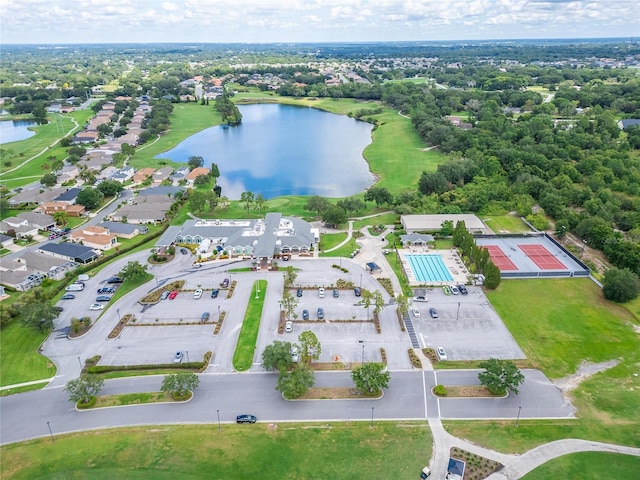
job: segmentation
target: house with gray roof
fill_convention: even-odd
[[[13,237],[14,233],[16,238],[25,238],[29,236],[34,236],[38,234],[38,227],[29,224],[27,220],[15,217],[9,217],[0,222],[0,232]]]
[[[54,201],[67,203],[68,204],[75,204],[77,196],[81,192],[81,188],[73,187],[75,188],[71,188],[65,192],[54,199]]]
[[[170,177],[173,172],[173,168],[169,166],[164,166],[166,167],[161,168],[154,172],[153,177],[153,181],[156,185],[160,183],[166,179],[170,178]]]
[[[144,234],[148,233],[148,227],[141,225],[126,223],[122,222],[104,221],[97,225],[108,230],[111,234],[121,238],[132,238],[140,234]]]
[[[618,127],[623,130],[624,130],[632,126],[636,126],[640,125],[640,119],[622,119],[617,122]]]
[[[138,191],[138,197],[145,196],[151,196],[155,195],[175,197],[178,192],[183,192],[186,190],[184,187],[172,186],[154,186],[156,187],[151,187]]]
[[[51,201],[58,196],[68,190],[65,188],[55,187],[55,188],[42,189],[36,188],[24,190],[12,197],[8,200],[10,205],[14,206],[26,204],[37,204],[37,205]]]
[[[400,235],[400,239],[403,246],[414,245],[426,245],[429,243],[434,242],[434,238],[432,235],[426,234],[411,233],[411,234]]]
[[[101,254],[88,247],[74,243],[66,242],[59,243],[51,242],[39,247],[37,251],[49,255],[83,264],[86,264],[98,258]]]
[[[43,253],[25,251],[17,260],[17,262],[26,265],[28,270],[43,274],[43,275],[54,280],[60,280],[64,278],[66,272],[74,270],[77,266],[77,263],[65,259],[43,254]]]
[[[48,230],[51,228],[55,227],[55,222],[52,216],[47,214],[32,212],[22,212],[17,215],[17,218],[22,219],[27,221],[29,225],[33,226],[40,230]]]
[[[13,244],[13,238],[9,236],[1,234],[0,235],[0,246],[3,248],[7,248],[8,246]]]

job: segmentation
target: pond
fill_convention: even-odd
[[[222,188],[222,195],[230,199],[239,199],[242,192],[247,191],[263,195],[266,199],[286,195],[318,195],[326,197],[345,197],[361,192],[373,184],[375,180],[363,155],[364,148],[371,143],[372,125],[344,116],[325,112],[311,108],[273,104],[239,105],[242,116],[242,125],[234,127],[215,126],[191,136],[171,150],[161,154],[156,158],[167,158],[177,162],[187,162],[190,156],[203,156],[205,167],[216,162],[222,175],[217,182]]]
[[[5,121],[0,121],[0,144],[8,143],[23,140],[35,135],[35,131],[28,130],[30,126],[38,125],[38,122],[34,120],[9,120]]]

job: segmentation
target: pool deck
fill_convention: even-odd
[[[467,284],[469,273],[455,250],[456,249],[446,250],[435,250],[420,246],[416,247],[397,249],[399,255],[410,286],[439,286],[446,285]],[[444,264],[453,278],[453,281],[433,282],[426,283],[418,281],[415,277],[409,261],[405,255],[417,255],[415,254],[434,255],[440,255]]]

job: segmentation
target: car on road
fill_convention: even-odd
[[[164,300],[168,298],[171,292],[167,291],[163,291],[160,298],[162,300]]]
[[[208,321],[210,317],[210,313],[208,312],[204,312],[201,317],[201,322],[206,322]]]
[[[58,306],[54,306],[52,307],[57,313],[58,316],[64,309],[63,307]]]
[[[324,318],[324,312],[322,307],[319,307],[317,310],[317,317],[319,320],[323,320]]]
[[[427,479],[431,474],[431,471],[428,466],[425,466],[422,470],[420,474],[420,479],[425,480],[423,479]]]
[[[458,285],[457,287],[459,291],[462,295],[466,295],[468,294],[468,290],[467,290],[466,286],[462,285]]]
[[[183,352],[181,351],[177,351],[175,354],[173,359],[173,363],[180,363],[182,360],[183,356]]]
[[[194,299],[200,299],[202,297],[203,291],[203,290],[199,288],[195,290],[194,295],[193,294]]]
[[[432,308],[429,309],[430,316],[433,318],[438,318],[438,314],[436,309],[432,307]]]
[[[459,289],[455,286],[451,286],[450,289],[452,294],[454,295],[458,295],[460,293]]]
[[[253,415],[245,414],[241,415],[236,416],[236,421],[238,424],[251,423],[256,423],[257,419],[257,417]]]
[[[297,344],[296,346],[295,344],[291,346],[291,351],[290,349],[291,355],[291,357],[292,361],[297,363],[299,360],[299,356]]]
[[[285,324],[285,332],[289,333],[292,332],[293,328],[293,322],[291,321],[287,321]]]
[[[440,361],[446,361],[447,359],[447,355],[443,347],[437,347],[436,352],[437,356]]]
[[[298,288],[296,292],[296,296],[298,297],[302,297],[303,295],[303,290],[300,288]]]
[[[319,297],[320,298],[324,298],[325,296],[325,289],[321,287],[321,289],[320,287],[318,291]]]
[[[114,277],[110,277],[107,281],[108,284],[119,284],[123,283],[124,280],[122,278],[115,276]]]
[[[334,298],[338,298],[339,296],[339,290],[337,289],[333,289],[333,296]]]
[[[228,288],[230,283],[230,282],[229,278],[224,278],[221,284],[222,288]]]
[[[107,295],[100,295],[96,297],[96,302],[106,302],[110,301],[112,297]]]
[[[413,307],[412,312],[414,316],[414,317],[419,318],[420,316],[420,311],[416,308],[414,308]]]
[[[103,304],[95,303],[90,305],[89,309],[93,311],[103,310],[104,309],[104,305]]]
[[[97,291],[98,294],[111,294],[115,293],[115,292],[114,288],[110,287],[101,287],[103,288],[99,288]]]
[[[61,298],[63,300],[68,300],[75,299],[75,295],[69,293],[65,293]]]
[[[173,292],[172,290],[168,297],[169,300],[172,300],[176,298],[178,294],[178,291],[174,290]]]
[[[217,298],[219,293],[219,289],[213,289],[211,293],[211,298]]]
[[[181,248],[180,251],[183,255],[186,255],[190,252],[185,248]]]
[[[302,313],[302,316],[303,320],[308,320],[309,318],[309,311],[305,309],[304,309]]]
[[[354,289],[354,293],[356,297],[360,297],[361,295],[361,289],[359,287],[355,287]]]

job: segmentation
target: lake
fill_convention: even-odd
[[[332,114],[311,108],[272,104],[239,105],[242,116],[241,126],[224,128],[220,126],[209,128],[192,136],[156,158],[167,158],[177,162],[187,162],[190,156],[200,156],[204,158],[204,166],[217,163],[221,176],[217,182],[222,188],[222,195],[230,199],[239,199],[242,192],[247,191],[263,195],[266,199],[286,195],[318,195],[326,197],[346,197],[363,191],[373,184],[375,180],[363,155],[364,148],[371,143],[371,124],[340,115]]]
[[[8,120],[6,121],[0,121],[0,144],[8,143],[23,140],[35,135],[35,132],[28,130],[28,128],[39,123],[33,120]]]

